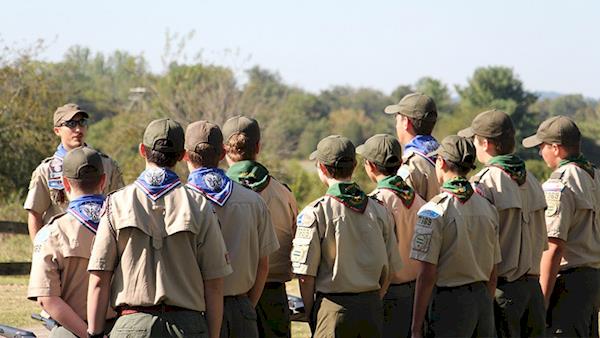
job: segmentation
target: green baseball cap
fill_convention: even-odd
[[[63,175],[68,178],[73,179],[95,179],[101,177],[104,173],[104,169],[101,156],[96,150],[83,146],[71,150],[64,156],[63,163]]]
[[[317,146],[317,150],[312,153],[309,157],[310,160],[318,160],[319,162],[332,167],[351,167],[355,165],[355,148],[352,142],[346,137],[338,135],[330,135],[320,141]]]
[[[252,143],[258,143],[260,140],[260,128],[258,123],[255,119],[241,115],[230,118],[223,124],[222,130],[223,138],[226,142],[234,133],[244,133],[248,139]]]
[[[143,143],[147,148],[164,153],[181,153],[184,149],[184,131],[180,124],[173,120],[166,118],[151,121],[146,128],[143,137]],[[161,140],[166,141],[163,145],[156,143]]]
[[[196,151],[196,147],[201,144],[208,144],[218,149],[221,149],[223,141],[223,137],[220,128],[215,124],[205,120],[190,123],[188,126],[185,133],[185,149],[192,152]]]
[[[393,105],[389,105],[383,110],[387,114],[398,114],[417,119],[430,120],[434,121],[437,120],[437,108],[433,99],[428,96],[421,93],[412,93],[403,97],[398,104]]]
[[[458,136],[469,138],[475,135],[481,136],[487,138],[514,138],[515,134],[515,131],[513,123],[509,115],[502,111],[494,109],[479,113],[473,120],[470,127],[464,129],[458,132]]]
[[[64,122],[71,120],[74,116],[78,114],[82,114],[85,118],[89,118],[89,114],[80,108],[77,104],[73,103],[68,103],[58,108],[57,109],[54,114],[53,122],[55,127],[59,126]]]
[[[461,167],[473,169],[475,168],[476,150],[474,145],[471,139],[455,135],[451,135],[444,138],[437,149],[428,155],[428,157],[434,155],[441,156],[443,159],[454,163]]]
[[[401,158],[402,154],[401,146],[398,140],[393,136],[386,134],[377,134],[366,140],[364,144],[360,145],[356,148],[356,152],[367,160],[380,166],[385,167],[394,167],[399,165],[403,162]]]
[[[536,134],[523,139],[522,143],[525,148],[531,148],[539,145],[543,143],[551,144],[570,145],[576,145],[580,144],[581,138],[581,133],[574,121],[567,117],[563,116],[557,116],[550,118],[541,123],[537,130]]]

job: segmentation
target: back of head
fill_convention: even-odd
[[[143,144],[146,150],[146,160],[160,167],[174,167],[181,158],[184,151],[184,131],[180,124],[173,120],[165,118],[152,121],[146,128],[143,138]]]
[[[68,179],[72,186],[84,193],[93,193],[100,189],[101,178],[105,173],[101,155],[95,150],[85,146],[73,149],[66,154],[63,160],[63,175]]]
[[[473,143],[471,139],[455,135],[450,135],[443,139],[438,149],[434,152],[437,156],[442,158],[448,165],[448,170],[464,177],[470,171],[475,168],[476,151]]]
[[[352,142],[346,137],[338,135],[330,135],[319,142],[316,149],[309,157],[310,160],[316,160],[325,166],[333,179],[346,179],[351,177],[356,164],[355,148]]]
[[[438,114],[436,104],[432,98],[422,93],[412,93],[403,97],[398,104],[390,105],[383,110],[387,114],[398,114],[408,117],[413,126],[415,134],[420,135],[431,135],[436,122]]]
[[[479,113],[472,122],[470,127],[459,131],[458,135],[462,137],[471,138],[475,136],[483,137],[494,144],[496,155],[505,155],[513,152],[515,145],[515,129],[512,121],[509,115],[502,111],[501,111],[495,109]]]
[[[223,137],[221,131],[217,125],[208,121],[203,120],[192,123],[187,127],[185,135],[185,149],[187,150],[189,159],[195,167],[216,167],[221,158],[223,147]]]
[[[368,139],[365,143],[356,148],[356,152],[368,161],[374,164],[379,172],[387,176],[395,174],[402,163],[402,152],[401,145],[395,137],[385,134],[377,134]]]
[[[225,149],[230,159],[234,161],[251,160],[255,160],[258,149],[258,145],[260,141],[260,128],[258,123],[255,119],[241,115],[237,115],[227,120],[223,125],[222,131]]]

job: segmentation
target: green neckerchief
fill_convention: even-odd
[[[467,202],[470,198],[473,195],[474,191],[469,181],[464,177],[455,177],[455,178],[445,181],[440,189],[450,193],[460,200],[463,203]]]
[[[267,187],[270,181],[269,171],[261,164],[255,161],[247,160],[236,162],[236,163],[230,166],[226,174],[235,181],[251,189],[256,192],[260,192]]]
[[[415,196],[414,190],[399,176],[392,175],[384,178],[377,182],[377,188],[384,189],[388,189],[392,191],[401,199],[403,204],[409,209],[414,200]]]
[[[593,179],[595,175],[594,165],[590,162],[581,154],[577,155],[579,156],[575,156],[569,157],[564,159],[559,162],[559,167],[561,167],[567,164],[572,163],[576,165],[585,171],[586,171]]]
[[[363,213],[367,207],[368,201],[368,197],[365,192],[363,192],[357,184],[352,182],[339,182],[341,183],[336,183],[330,186],[326,193],[328,195],[336,199],[349,208],[357,212]]]
[[[527,174],[525,163],[523,160],[512,154],[507,155],[500,155],[492,157],[489,161],[487,165],[499,167],[509,175],[519,186],[525,183]]]

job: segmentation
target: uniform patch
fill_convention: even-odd
[[[546,199],[547,207],[545,214],[547,216],[553,216],[557,214],[559,210],[561,197],[564,186],[561,182],[548,182],[543,185],[545,198]]]
[[[61,178],[63,173],[63,160],[59,158],[54,158],[50,161],[49,166],[49,174],[48,178],[51,179]]]
[[[407,167],[408,166],[403,165],[398,169],[397,176],[399,176],[404,180],[405,180],[409,177],[410,173]]]
[[[309,247],[309,245],[294,245],[293,249],[291,253],[291,261],[294,263],[298,263],[302,264],[306,263]]]
[[[295,239],[306,239],[311,240],[315,230],[314,228],[301,227],[296,229]]]
[[[439,214],[436,210],[428,209],[422,209],[418,212],[418,216],[428,218],[435,219],[439,217],[440,217],[440,212]]]
[[[297,226],[300,227],[311,227],[314,223],[316,219],[315,218],[314,214],[311,212],[302,212],[297,218]]]
[[[432,226],[433,218],[423,216],[419,216],[417,221],[417,225],[418,227],[431,228]]]
[[[560,181],[556,180],[552,180],[545,182],[543,185],[543,189],[545,192],[552,191],[556,191],[560,192],[563,190],[564,190],[565,185]]]
[[[431,234],[428,234],[424,233],[422,234],[415,234],[413,241],[412,247],[413,249],[414,250],[426,253],[429,252],[431,239]]]
[[[558,200],[547,200],[547,208],[545,212],[545,215],[551,217],[549,216],[554,216],[558,213],[560,205],[560,201]]]

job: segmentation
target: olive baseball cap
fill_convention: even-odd
[[[581,138],[581,133],[574,121],[567,117],[563,116],[557,116],[550,118],[541,123],[537,130],[536,134],[523,139],[522,143],[525,148],[531,148],[539,145],[543,143],[551,144],[570,145],[576,145],[580,144]]]
[[[399,114],[416,119],[431,120],[437,120],[437,108],[434,100],[430,97],[421,93],[412,93],[403,97],[398,104],[389,105],[383,110],[387,114]]]
[[[356,152],[367,160],[380,166],[385,167],[394,167],[400,165],[402,162],[401,158],[402,154],[401,146],[398,140],[393,136],[386,134],[377,134],[366,140],[364,144],[360,145],[356,148]]]
[[[82,114],[85,118],[89,118],[89,114],[80,108],[77,104],[72,103],[68,103],[58,108],[57,109],[54,114],[53,122],[55,127],[59,126],[64,122],[71,120],[74,116],[78,114]]]
[[[464,129],[458,132],[458,136],[469,138],[475,135],[481,136],[487,138],[514,138],[515,132],[513,123],[509,115],[502,111],[493,109],[478,114],[473,120],[470,127]]]
[[[104,169],[101,156],[96,150],[84,146],[73,149],[66,154],[63,160],[63,175],[68,178],[73,179],[95,179],[101,177],[104,173]]]
[[[184,131],[180,124],[173,120],[166,118],[151,121],[146,128],[143,137],[143,143],[147,148],[164,153],[181,153],[184,149]],[[163,144],[158,144],[156,143],[161,140],[167,141]]]
[[[260,140],[260,128],[258,123],[255,119],[241,115],[230,118],[223,124],[222,130],[223,138],[226,142],[234,133],[244,133],[248,139],[252,143],[258,143]]]
[[[218,149],[222,149],[223,137],[220,128],[215,124],[205,120],[190,123],[188,126],[185,133],[185,149],[192,152],[196,151],[196,147],[201,144],[208,144]]]
[[[317,150],[312,153],[309,157],[310,160],[318,160],[319,162],[332,167],[351,167],[355,165],[355,148],[352,142],[346,137],[338,135],[330,135],[320,141],[317,146]]]
[[[471,139],[455,135],[451,135],[444,138],[437,149],[428,155],[429,156],[435,155],[440,156],[445,160],[452,162],[464,168],[475,169],[476,149]]]

